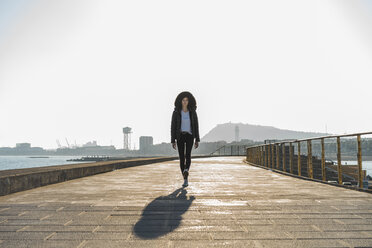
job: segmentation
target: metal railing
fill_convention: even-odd
[[[340,184],[347,185],[351,182],[343,183],[343,179],[351,179],[352,177],[343,172],[343,168],[341,158],[341,138],[348,137],[356,137],[357,165],[356,183],[359,188],[363,188],[363,181],[365,177],[365,174],[362,168],[362,147],[361,136],[366,135],[371,135],[372,132],[365,132],[363,133],[357,133],[341,135],[333,135],[297,140],[289,140],[260,145],[252,146],[246,148],[246,161],[258,165],[287,172],[301,176],[305,176],[309,178],[314,179],[313,161],[315,160],[320,163],[321,175],[319,179],[322,181],[327,181],[327,173],[337,173],[337,180],[327,182],[332,182]],[[325,158],[325,141],[330,139],[336,139],[336,149],[335,156],[337,153],[337,168],[333,161]],[[316,141],[320,141],[319,154],[321,158],[319,159],[313,156],[313,143]],[[301,153],[302,143],[306,144],[307,155],[302,155]],[[306,160],[306,174],[303,170],[303,160]],[[295,145],[297,148],[297,157],[295,154]]]
[[[237,145],[227,144],[220,147],[211,153],[209,154],[211,155],[230,156],[245,156],[246,152],[245,152],[248,145]]]

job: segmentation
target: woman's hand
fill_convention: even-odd
[[[195,149],[198,148],[199,144],[200,143],[196,141],[195,144]]]
[[[172,143],[173,150],[174,149],[176,149],[176,143]]]

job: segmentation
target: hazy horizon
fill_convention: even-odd
[[[132,144],[138,145],[140,136],[153,136],[155,144],[170,141],[170,124],[174,100],[178,93],[185,90],[190,91],[196,97],[201,138],[218,124],[233,122],[276,127],[282,129],[311,132],[325,132],[337,134],[371,131],[372,116],[365,112],[370,104],[370,91],[372,79],[372,1],[365,0],[293,1],[192,1],[184,2],[162,1],[91,1],[4,0],[0,2],[0,145],[14,147],[16,143],[26,142],[49,149],[57,147],[56,139],[66,146],[65,137],[71,143],[82,144],[95,139],[99,145],[115,145],[118,149],[123,147],[122,127],[132,127]]]

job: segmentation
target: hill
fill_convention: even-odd
[[[238,126],[239,128],[239,139],[247,139],[257,141],[263,141],[266,139],[301,139],[322,136],[326,135],[325,133],[311,132],[298,131],[282,129],[270,126],[265,126],[248,124],[238,123],[229,123],[219,124],[200,139],[204,142],[212,142],[219,141],[223,140],[227,142],[235,141],[235,127]]]

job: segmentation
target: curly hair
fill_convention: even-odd
[[[179,93],[175,100],[174,105],[178,110],[182,109],[182,99],[186,97],[188,98],[188,108],[191,110],[196,110],[197,106],[195,98],[189,91],[184,91],[180,93]]]

